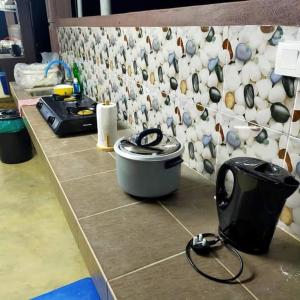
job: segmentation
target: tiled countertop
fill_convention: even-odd
[[[103,299],[185,299],[300,299],[300,243],[278,228],[276,232],[269,253],[262,256],[255,256],[242,253],[245,263],[245,270],[239,284],[224,285],[212,282],[198,275],[187,262],[184,251],[187,242],[194,233],[217,231],[217,215],[213,198],[214,186],[192,170],[183,165],[180,189],[172,195],[156,201],[141,201],[127,195],[120,190],[116,181],[116,169],[114,155],[96,150],[96,134],[64,138],[57,138],[33,106],[23,108],[31,136],[37,151],[45,162],[69,224],[91,274]],[[226,277],[235,272],[237,267],[236,260],[224,249],[209,258],[197,258],[203,269],[214,275]],[[127,133],[119,130],[120,137]]]
[[[15,101],[18,100],[18,101],[28,99],[34,98],[25,90],[16,84],[16,82],[11,82],[9,83],[11,92]]]

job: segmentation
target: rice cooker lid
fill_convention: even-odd
[[[171,154],[179,150],[181,146],[180,142],[175,138],[175,137],[163,134],[160,129],[156,128],[148,129],[138,134],[135,134],[127,138],[123,138],[120,142],[119,146],[120,150],[131,153],[136,154],[148,156],[152,156],[165,155]]]

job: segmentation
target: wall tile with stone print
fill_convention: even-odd
[[[222,108],[222,112],[259,125],[288,134],[293,114],[293,110],[295,98],[296,84],[295,78],[275,74],[274,71],[277,48],[279,42],[287,40],[300,40],[300,30],[298,27],[278,26],[260,26],[252,25],[250,26],[230,26],[226,46],[230,55],[230,61],[225,70],[225,79],[224,84],[225,96],[225,100]]]

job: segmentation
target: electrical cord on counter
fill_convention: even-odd
[[[196,272],[209,279],[217,282],[222,283],[228,284],[232,283],[242,274],[243,270],[243,260],[241,256],[237,250],[225,242],[223,240],[220,236],[212,233],[202,233],[204,234],[199,234],[191,239],[186,246],[186,255],[189,262],[192,266]],[[223,278],[225,279],[215,277],[206,273],[198,268],[195,264],[191,257],[191,248],[197,255],[207,255],[211,250],[217,246],[221,246],[223,245],[228,249],[238,258],[240,266],[239,270],[236,275],[229,278]]]

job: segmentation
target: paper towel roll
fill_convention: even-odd
[[[113,146],[117,139],[117,109],[116,104],[108,101],[104,103],[97,103],[97,122],[98,136],[98,140],[97,147],[104,151],[113,151]]]

